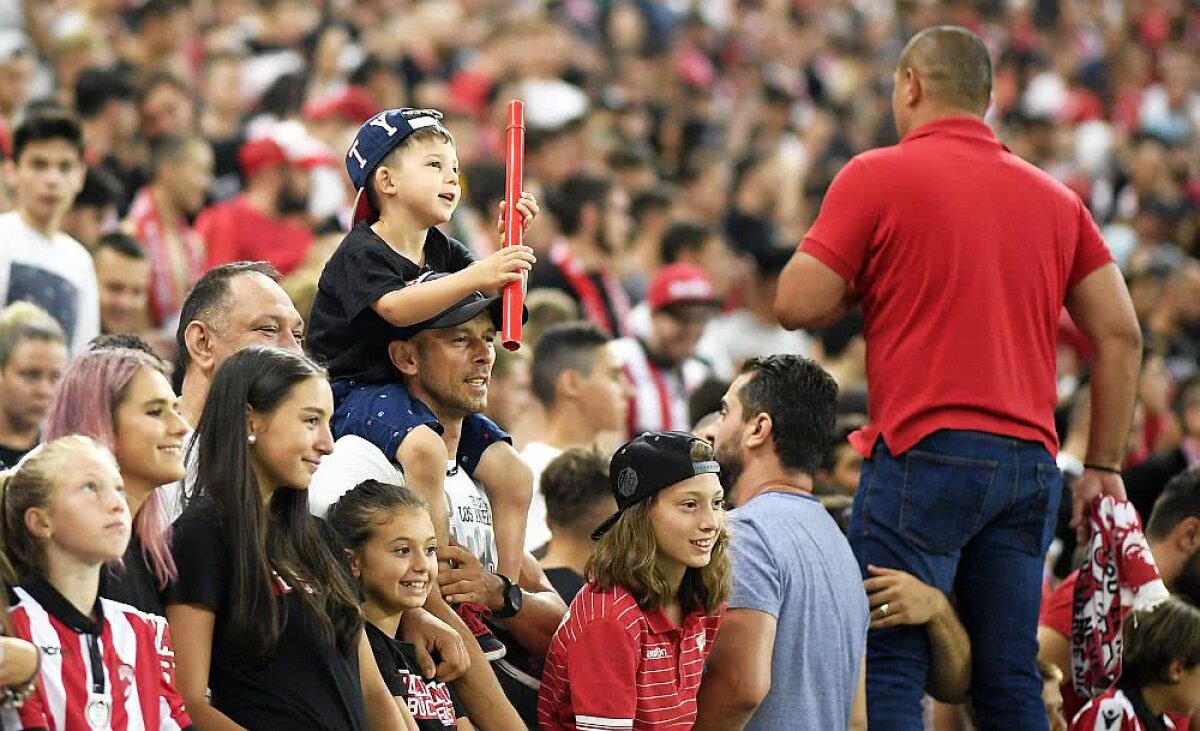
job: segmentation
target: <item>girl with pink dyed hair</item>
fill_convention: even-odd
[[[164,616],[161,592],[177,573],[170,551],[170,526],[165,496],[157,488],[182,479],[185,475],[183,449],[190,427],[178,410],[178,399],[171,388],[161,360],[146,351],[123,347],[99,347],[81,355],[70,364],[58,386],[44,434],[46,442],[71,434],[86,435],[108,448],[116,457],[124,487],[124,494],[133,518],[133,535],[121,564],[107,566],[102,576],[100,596],[133,606],[144,612]]]

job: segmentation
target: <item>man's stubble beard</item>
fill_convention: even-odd
[[[724,451],[717,451],[716,456],[720,468],[719,479],[721,484],[725,491],[726,502],[732,505],[736,505],[736,484],[744,470],[744,459],[740,453],[730,454]]]
[[[435,404],[425,404],[431,407],[437,406],[438,410],[450,412],[459,412],[464,415],[483,412],[487,408],[488,400],[486,392],[480,399],[473,399],[460,392],[455,392],[453,388],[436,383],[422,383],[423,388]]]

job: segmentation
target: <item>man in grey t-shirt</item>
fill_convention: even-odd
[[[715,445],[723,480],[736,507],[732,521],[733,591],[701,685],[696,731],[752,729],[839,729],[866,728],[866,713],[863,664],[870,615],[858,565],[842,532],[812,493],[812,477],[832,439],[836,411],[837,383],[814,362],[791,354],[749,360],[724,397]]]

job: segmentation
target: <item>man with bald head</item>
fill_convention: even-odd
[[[781,276],[775,307],[781,323],[790,328],[815,328],[834,322],[856,304],[863,310],[871,421],[850,440],[865,459],[848,534],[864,576],[869,565],[903,570],[955,597],[974,652],[971,692],[980,728],[1047,729],[1035,659],[1041,571],[1063,485],[1055,463],[1056,332],[1063,305],[1094,346],[1092,421],[1085,474],[1074,489],[1075,520],[1097,494],[1125,497],[1119,471],[1130,423],[1140,359],[1140,332],[1123,280],[1083,202],[1063,185],[1005,149],[983,120],[990,99],[992,71],[987,49],[978,37],[961,27],[943,26],[922,30],[908,43],[894,71],[893,109],[900,144],[859,154],[838,173],[824,199],[819,216]],[[922,729],[921,696],[930,668],[929,644],[921,627],[903,626],[871,631],[868,642],[868,706],[871,731]],[[893,609],[885,602],[872,612],[880,620]]]

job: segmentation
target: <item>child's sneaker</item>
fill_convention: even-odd
[[[484,621],[484,617],[490,614],[486,607],[477,603],[464,603],[455,606],[454,609],[470,630],[479,644],[485,658],[489,661],[499,660],[506,655],[507,647],[493,634]]]

